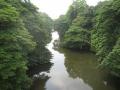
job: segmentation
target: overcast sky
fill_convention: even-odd
[[[31,2],[39,8],[39,11],[47,13],[51,18],[55,19],[59,17],[61,15],[66,13],[70,5],[72,4],[73,0],[31,0]],[[89,5],[95,5],[100,1],[104,1],[102,0],[86,0]]]

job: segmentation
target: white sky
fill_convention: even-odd
[[[73,0],[31,0],[31,2],[39,8],[39,11],[47,13],[52,19],[56,19],[57,18],[61,15],[66,13],[70,5],[72,4]],[[86,0],[89,6],[90,5],[95,5],[100,1],[104,1],[102,0]]]

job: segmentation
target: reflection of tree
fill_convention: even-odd
[[[49,78],[47,75],[44,79],[38,79],[40,78],[35,79],[32,86],[30,90],[45,90],[45,84]]]
[[[31,77],[36,74],[39,74],[41,72],[49,72],[50,69],[52,64],[50,63],[45,63],[47,64],[42,64],[37,66],[31,67],[30,66],[29,76],[31,76]]]
[[[120,90],[120,78],[110,75],[106,78],[107,82],[109,82],[109,86],[111,86],[115,87],[115,90]]]
[[[65,64],[67,71],[68,72],[70,77],[76,79],[74,78],[79,78],[83,80],[86,84],[90,85],[93,89],[94,90],[114,90],[112,86],[110,85],[112,84],[109,85],[110,82],[108,80],[106,85],[105,79],[106,80],[107,80],[106,77],[107,77],[107,73],[106,73],[103,71],[98,69],[97,67],[97,63],[95,55],[90,53],[82,52],[83,53],[78,52],[60,49],[59,51],[63,53],[64,53],[65,57]]]
[[[49,50],[43,47],[39,46],[35,49],[35,50],[30,56],[30,64],[33,66],[29,67],[28,73],[30,77],[33,77],[35,75],[39,75],[39,73],[44,72],[49,72],[50,68],[51,68],[52,64],[50,61],[51,57],[51,54]],[[49,76],[44,76],[44,78],[39,77],[34,79],[33,78],[33,83],[31,89],[32,90],[45,90],[44,85],[45,87],[45,84],[49,78]]]

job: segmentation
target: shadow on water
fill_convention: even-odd
[[[113,86],[115,89],[116,90],[120,90],[120,78],[110,75],[105,78],[105,79],[108,83],[109,86]]]

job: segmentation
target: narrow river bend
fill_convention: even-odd
[[[39,79],[34,83],[32,90],[117,90],[114,85],[113,85],[111,80],[109,78],[107,74],[103,71],[97,68],[98,62],[97,64],[97,60],[94,54],[86,52],[77,52],[55,47],[54,44],[55,41],[59,40],[59,36],[57,32],[53,32],[52,35],[52,41],[46,46],[50,51],[52,53],[52,57],[51,61],[53,64],[49,71],[43,71],[38,74],[35,74],[34,77]]]

